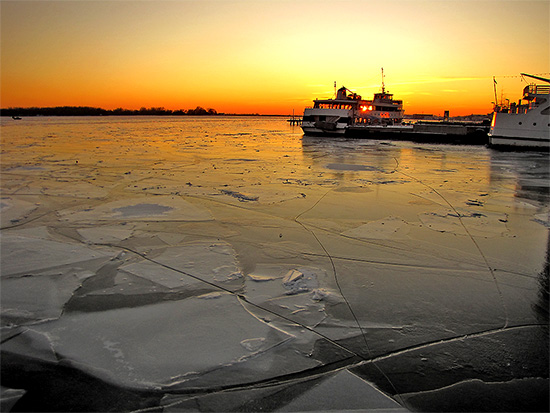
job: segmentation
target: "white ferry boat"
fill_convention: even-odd
[[[349,127],[355,125],[393,125],[401,122],[403,118],[403,101],[393,99],[393,94],[386,92],[384,82],[382,69],[382,92],[374,94],[374,100],[365,100],[359,95],[349,90],[345,86],[337,90],[335,99],[315,99],[313,107],[305,108],[301,126],[305,135],[343,136]]]
[[[521,147],[550,149],[550,85],[538,85],[533,83],[524,88],[522,98],[519,102],[504,106],[495,105],[489,136],[489,142],[491,146]],[[550,83],[550,79],[522,73],[520,74],[543,82]],[[527,103],[522,103],[523,99]]]

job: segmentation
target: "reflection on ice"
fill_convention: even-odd
[[[396,239],[405,238],[409,232],[409,224],[399,217],[390,217],[392,216],[379,220],[370,222],[345,232],[342,234],[353,238],[378,239]]]
[[[502,153],[480,147],[460,147],[356,140],[303,138],[298,130],[287,129],[283,119],[233,118],[209,119],[62,119],[2,124],[3,152],[1,260],[2,408],[30,410],[202,411],[405,410],[548,410],[548,157],[540,154]]]

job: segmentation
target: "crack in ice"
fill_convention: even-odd
[[[509,318],[508,309],[505,303],[503,294],[500,287],[493,270],[481,248],[464,223],[462,219],[462,216],[450,202],[438,191],[434,188],[415,177],[402,171],[398,171],[399,165],[398,160],[394,158],[397,164],[396,169],[397,172],[411,179],[412,179],[428,188],[438,196],[454,211],[461,225],[478,251],[491,275],[498,293],[502,307],[504,312],[505,320],[503,328],[507,327],[509,323]]]

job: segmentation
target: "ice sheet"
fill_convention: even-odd
[[[49,324],[35,327],[37,331],[47,332],[52,338],[52,344],[59,356],[107,372],[111,378],[124,385],[145,386],[157,386],[184,382],[190,378],[226,366],[245,362],[251,354],[264,352],[283,343],[290,337],[254,320],[243,308],[235,296],[228,294],[223,294],[212,300],[189,299],[129,309],[81,314],[68,314]],[[255,340],[258,345],[252,347],[241,345],[248,340]],[[223,317],[227,312],[232,317]]]
[[[500,152],[483,147],[432,145],[361,140],[307,138],[280,118],[130,118],[37,118],[2,124],[1,237],[2,407],[35,411],[51,410],[190,411],[417,410],[548,410],[548,321],[549,159],[545,153]]]

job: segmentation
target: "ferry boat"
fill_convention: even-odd
[[[382,68],[382,89],[380,93],[375,93],[373,100],[365,100],[359,95],[351,91],[344,86],[337,90],[335,99],[315,99],[313,107],[305,108],[301,126],[305,135],[344,136],[349,127],[355,125],[393,125],[401,122],[404,114],[402,100],[394,100],[393,95],[385,90],[384,77]]]
[[[489,145],[496,147],[514,147],[550,149],[550,84],[539,85],[533,83],[524,88],[522,98],[519,102],[504,106],[495,104],[489,135]],[[522,73],[521,76],[526,76],[546,83],[550,83],[550,79]],[[522,103],[523,99],[527,103]]]

